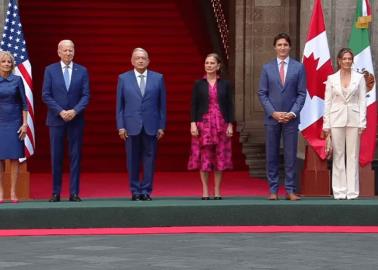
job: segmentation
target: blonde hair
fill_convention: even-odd
[[[15,68],[15,60],[13,54],[8,51],[0,51],[0,60],[1,60],[6,56],[8,56],[10,58],[12,66],[11,72],[13,73],[13,72]]]

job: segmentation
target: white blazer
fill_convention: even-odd
[[[349,91],[346,97],[343,95],[341,84],[340,71],[337,72],[329,76],[326,83],[325,100],[325,109],[323,119],[323,129],[329,129],[335,127],[349,127],[366,128],[366,83],[363,74],[361,74],[352,70],[350,84],[348,88]]]

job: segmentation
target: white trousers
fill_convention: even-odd
[[[331,129],[333,152],[333,162],[332,183],[333,195],[335,199],[356,199],[359,195],[359,158],[360,140],[359,129],[355,127],[340,127]],[[345,162],[345,154],[346,156],[346,165]]]

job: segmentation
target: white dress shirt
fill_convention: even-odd
[[[140,75],[144,75],[145,84],[146,86],[147,80],[147,68],[143,73],[139,73],[135,68],[134,71],[137,81],[139,88],[140,86],[141,78],[139,77]]]
[[[72,73],[73,67],[73,63],[72,60],[68,66],[69,68],[68,67],[69,76],[69,80],[71,83]],[[62,72],[64,75],[65,67],[67,66],[64,62],[60,61],[61,65]]]

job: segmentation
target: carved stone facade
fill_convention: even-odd
[[[292,45],[291,56],[297,59],[301,59],[312,11],[314,0],[235,0],[234,23],[234,33],[235,37],[233,67],[234,65],[236,117],[238,124],[238,129],[241,135],[240,139],[243,144],[243,151],[246,156],[246,162],[250,169],[250,174],[256,177],[265,177],[265,139],[263,119],[263,111],[258,99],[257,94],[260,72],[264,63],[275,57],[272,44],[274,36],[280,32],[287,32],[292,38]],[[353,19],[355,12],[356,0],[322,0],[326,25],[332,60],[340,48],[347,46]],[[378,33],[377,24],[371,26],[371,41],[373,58],[378,52]],[[378,14],[378,1],[372,1],[372,14]],[[304,142],[301,138],[298,156],[303,158]],[[377,74],[377,65],[374,60],[375,74]]]

